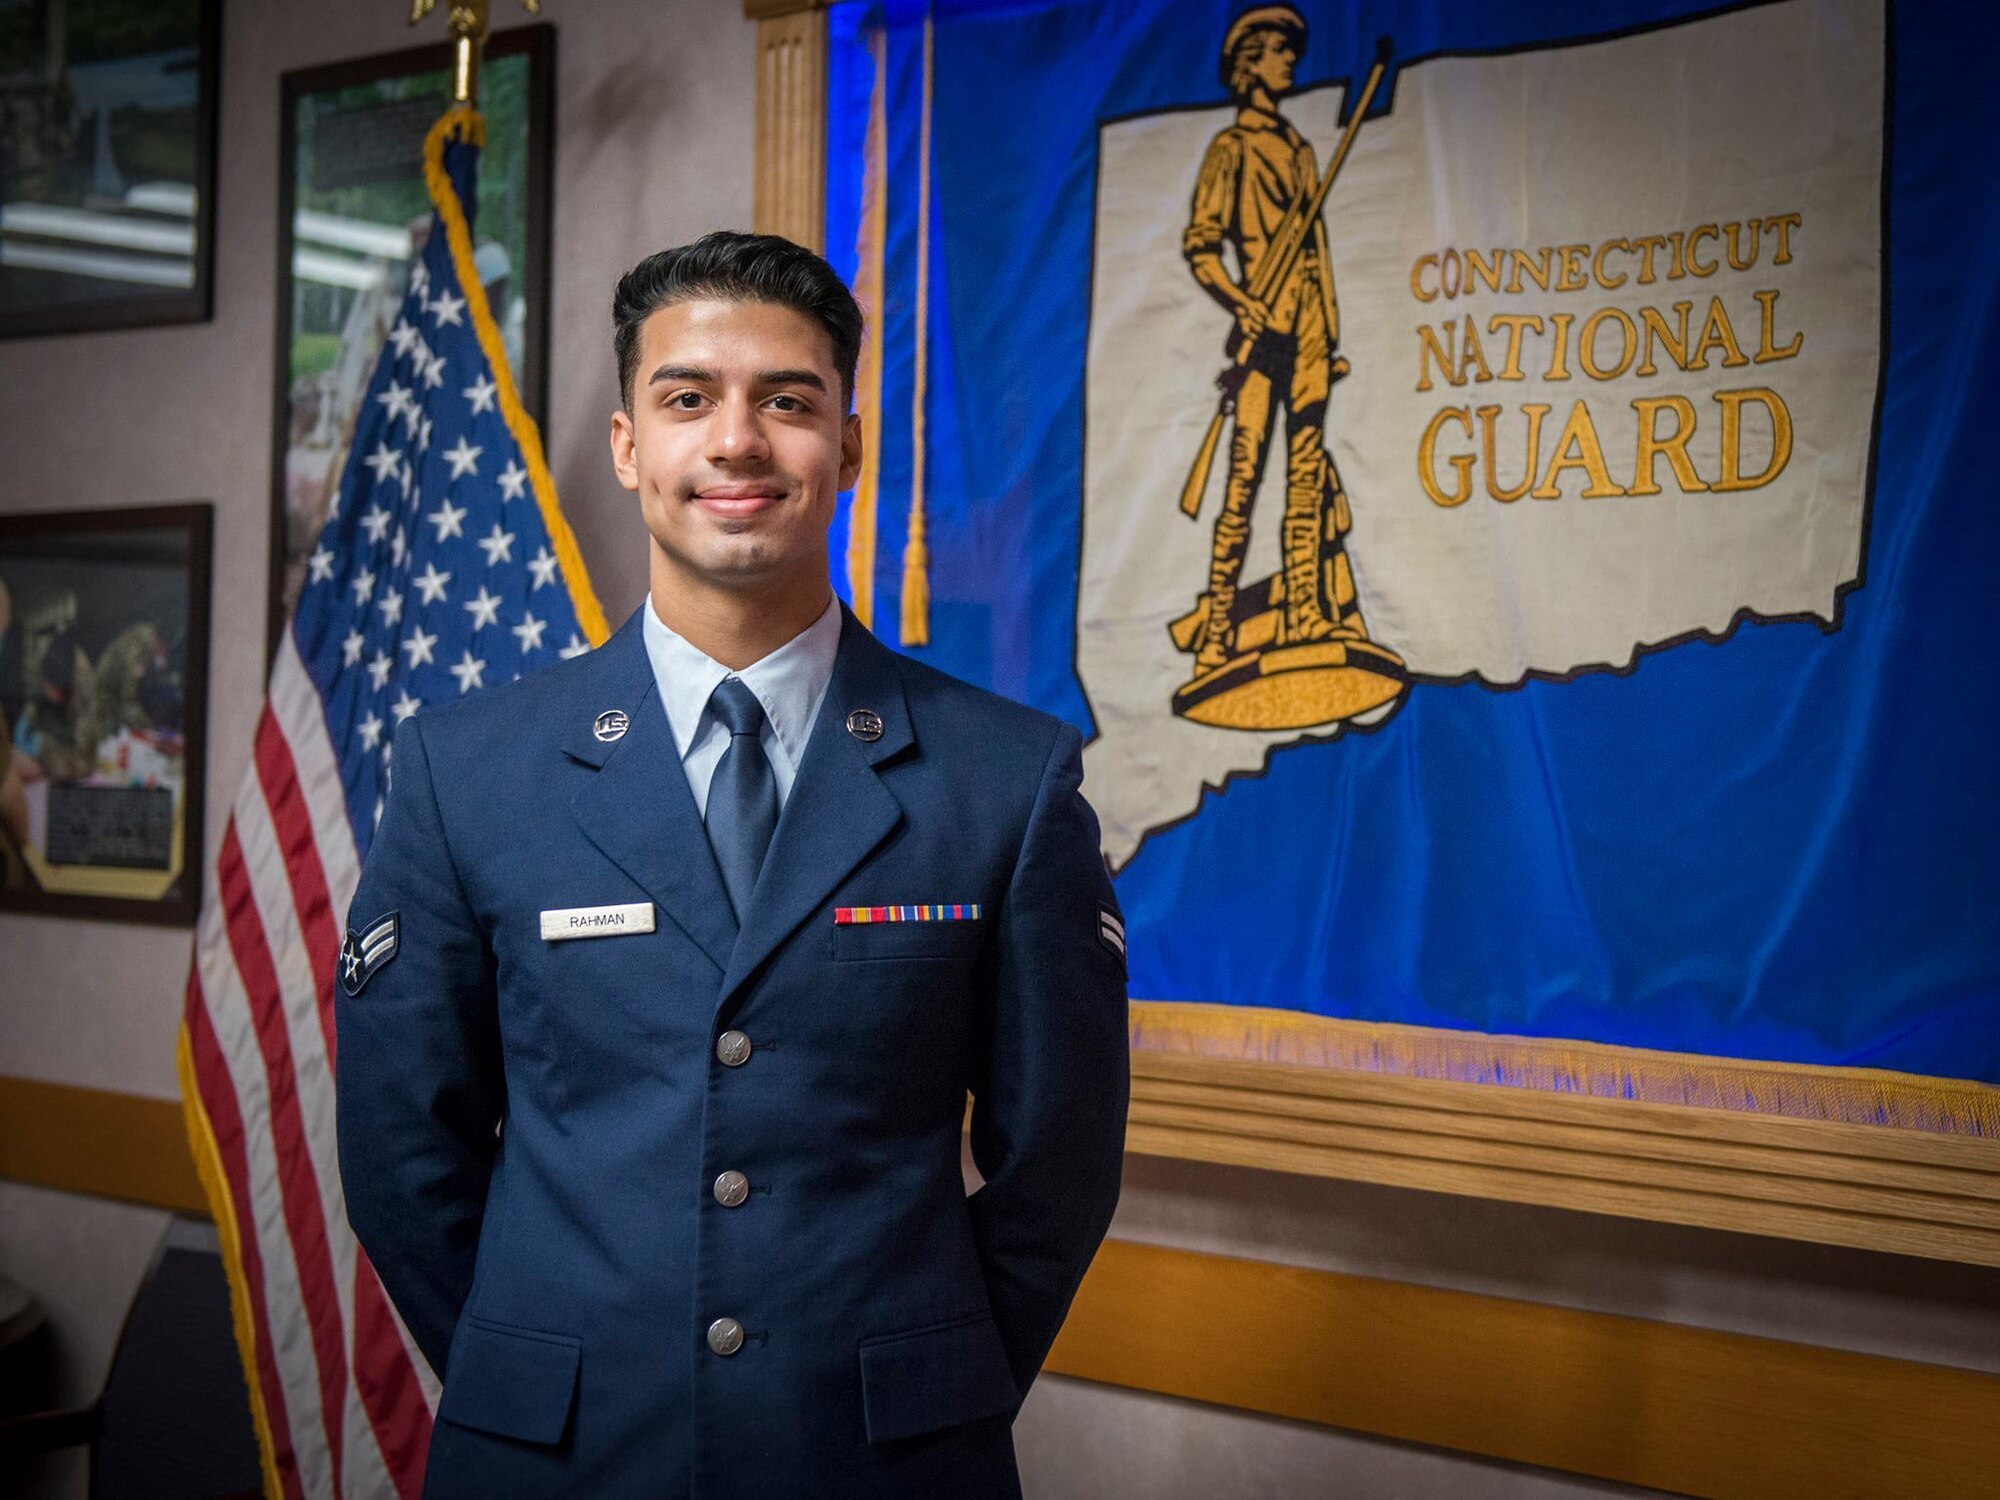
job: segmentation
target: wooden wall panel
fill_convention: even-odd
[[[1055,1373],[1716,1500],[1825,1500],[1834,1497],[2000,1494],[2000,1377],[1665,1323],[1113,1240],[1097,1256],[1046,1367]]]

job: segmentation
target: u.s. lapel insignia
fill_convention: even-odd
[[[608,709],[599,714],[593,724],[594,735],[599,741],[608,743],[617,741],[626,734],[630,726],[629,716],[621,709]]]
[[[351,998],[359,995],[370,978],[393,958],[399,950],[400,932],[399,913],[391,912],[360,932],[352,928],[347,930],[340,952],[339,977],[344,992]]]
[[[883,721],[879,714],[870,709],[863,708],[854,710],[846,717],[846,727],[851,735],[862,742],[874,742],[881,738],[884,728]]]

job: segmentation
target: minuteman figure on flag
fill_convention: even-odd
[[[1182,248],[1194,278],[1236,321],[1231,369],[1223,375],[1225,406],[1234,412],[1223,506],[1216,520],[1207,589],[1195,614],[1175,624],[1176,643],[1194,654],[1194,679],[1176,695],[1176,712],[1225,727],[1268,728],[1348,717],[1394,699],[1401,691],[1400,661],[1369,643],[1344,545],[1352,517],[1325,441],[1329,393],[1348,365],[1335,355],[1339,322],[1325,225],[1318,208],[1324,197],[1313,147],[1278,110],[1306,47],[1306,21],[1288,5],[1247,10],[1232,23],[1221,48],[1220,77],[1239,107],[1236,119],[1211,140],[1199,172]],[[1238,592],[1254,506],[1280,405],[1287,412],[1281,574],[1238,603]],[[1334,642],[1360,646],[1283,664],[1273,658],[1260,674],[1249,659],[1259,648],[1287,648]],[[1194,515],[1212,451],[1213,428],[1182,506]],[[1300,667],[1319,680],[1315,689],[1299,679],[1268,692],[1274,674]],[[1224,246],[1232,247],[1242,276],[1233,280],[1224,261]],[[1356,126],[1366,109],[1366,97],[1353,113]]]

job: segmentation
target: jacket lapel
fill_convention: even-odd
[[[842,605],[843,627],[833,674],[754,891],[748,915],[727,964],[718,1006],[727,1004],[752,973],[903,820],[902,806],[881,783],[876,767],[915,744],[895,659]],[[849,731],[847,721],[855,710],[870,710],[882,721],[880,738],[864,741]]]
[[[567,728],[562,749],[574,760],[599,768],[571,799],[572,813],[590,841],[649,892],[667,915],[703,950],[719,971],[727,969],[738,927],[677,752],[644,643],[637,611],[592,657],[600,668],[584,685],[590,701],[579,705],[577,725]],[[593,725],[605,709],[620,709],[630,718],[627,732],[609,743],[598,739]]]

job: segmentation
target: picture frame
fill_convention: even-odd
[[[0,340],[205,321],[212,316],[221,0],[22,0],[0,12],[0,79],[6,79],[0,116]]]
[[[281,135],[267,643],[272,657],[297,596],[304,568],[339,483],[355,414],[400,303],[430,212],[421,166],[423,136],[451,102],[451,45],[438,43],[287,73],[281,79]],[[487,129],[472,238],[525,408],[540,423],[546,408],[555,28],[543,23],[496,33],[486,43],[479,98]]]
[[[0,712],[7,730],[0,761],[0,909],[171,926],[193,926],[199,910],[203,866],[208,647],[214,506],[200,502],[142,507],[0,515]]]

